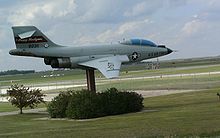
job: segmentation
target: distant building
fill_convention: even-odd
[[[151,70],[155,69],[159,69],[160,67],[159,62],[146,62],[146,69]]]

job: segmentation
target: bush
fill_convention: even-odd
[[[101,107],[98,103],[99,101],[98,97],[99,98],[96,93],[88,91],[89,90],[81,90],[83,91],[79,91],[73,92],[71,98],[70,98],[68,106],[66,112],[67,117],[70,118],[80,119],[89,118],[99,117],[101,115],[100,108]]]
[[[52,118],[62,118],[66,117],[66,109],[68,105],[69,101],[69,99],[71,96],[71,91],[67,91],[69,92],[62,92],[57,96],[48,104],[47,109],[47,110]]]
[[[133,112],[141,111],[143,107],[143,98],[141,95],[134,92],[119,92],[116,88],[112,88],[100,93],[96,93],[85,90],[73,92],[72,91],[62,94],[58,96],[49,104],[48,108],[49,114],[50,112],[51,117],[65,117],[77,119],[85,119],[99,117],[109,115],[114,115],[126,113]]]
[[[141,111],[143,107],[143,98],[141,95],[134,92],[129,92],[123,91],[125,92],[120,92],[115,88],[112,88],[108,89],[102,93],[100,93],[102,101],[104,101],[101,103],[105,105],[105,113],[108,115],[113,115],[125,113]]]

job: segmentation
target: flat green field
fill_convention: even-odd
[[[8,116],[0,117],[0,137],[22,137],[20,138],[29,137],[197,137],[195,136],[204,137],[209,137],[220,136],[220,102],[217,98],[216,93],[220,91],[217,89],[212,89],[198,92],[186,93],[147,98],[144,101],[145,108],[143,112],[126,114],[99,118],[88,120],[57,120],[49,119],[47,114],[29,114]]]
[[[133,80],[117,81],[113,81],[110,83],[109,83],[102,85],[98,85],[97,88],[100,91],[104,90],[107,88],[114,87],[118,89],[125,90],[195,90],[206,89],[215,88],[219,87],[220,83],[220,75],[206,75],[204,76],[196,76],[182,77],[162,78],[145,79]]]
[[[0,113],[3,112],[20,111],[19,110],[19,109],[11,105],[11,103],[7,102],[0,102]],[[46,107],[46,104],[42,104],[44,103],[40,104],[35,108],[41,108]],[[29,108],[24,108],[24,110],[31,109]]]
[[[17,111],[18,109],[10,104],[11,103],[5,102],[0,102],[0,113],[3,112]]]

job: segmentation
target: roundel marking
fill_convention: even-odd
[[[131,57],[133,59],[131,60],[136,60],[139,56],[137,52],[134,52]]]
[[[47,44],[45,44],[44,47],[47,48],[50,46]]]

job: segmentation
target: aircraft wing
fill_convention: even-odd
[[[93,60],[78,64],[81,65],[94,68],[98,69],[106,78],[115,78],[119,76],[120,69],[121,67],[121,63],[124,62],[129,61],[128,56],[126,55],[118,55],[114,56],[106,57],[102,58]]]

